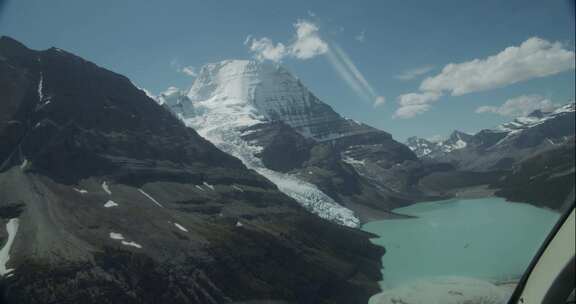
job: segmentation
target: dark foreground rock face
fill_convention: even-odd
[[[574,142],[574,138],[569,142],[565,143],[534,154],[515,165],[514,169],[492,185],[499,189],[496,194],[512,201],[528,202],[540,206],[560,210],[565,203],[572,203],[574,199],[574,191],[576,182],[574,164],[576,155]]]
[[[333,224],[311,215],[264,178],[245,168],[241,162],[217,149],[132,85],[128,79],[61,50],[32,51],[12,39],[4,37],[0,39],[0,242],[6,248],[10,233],[14,236],[5,265],[8,270],[0,278],[1,303],[264,303],[366,303],[370,295],[377,292],[382,249],[371,244],[367,233]],[[17,231],[6,229],[16,221]]]

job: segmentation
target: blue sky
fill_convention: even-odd
[[[169,86],[187,87],[194,79],[181,71],[188,66],[197,70],[205,63],[234,58],[244,59],[252,58],[257,54],[249,48],[266,37],[274,48],[281,42],[288,50],[294,44],[298,20],[314,26],[313,35],[328,47],[307,57],[285,54],[279,59],[319,97],[345,116],[362,121],[387,131],[400,140],[413,135],[428,137],[447,134],[454,129],[471,132],[509,120],[526,109],[564,103],[574,99],[574,13],[568,1],[237,1],[106,1],[17,0],[7,2],[0,17],[0,34],[12,36],[35,50],[55,46],[70,51],[107,68],[127,76],[140,86],[158,94]],[[377,96],[385,96],[386,102],[378,106],[372,104]],[[443,73],[442,68],[451,63],[456,64],[451,71]],[[507,53],[502,53],[507,47],[517,47]],[[479,107],[484,107],[484,113],[476,113]],[[338,64],[345,71],[338,74]],[[426,77],[434,78],[424,85]],[[399,115],[399,107],[407,111]]]

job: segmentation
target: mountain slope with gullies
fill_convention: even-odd
[[[372,244],[367,233],[328,222],[310,214],[294,200],[280,192],[274,184],[243,165],[241,161],[221,151],[156,103],[124,77],[56,48],[40,51],[31,50],[11,38],[1,37],[0,42],[0,253],[0,302],[13,304],[52,303],[202,303],[277,302],[282,303],[366,303],[370,295],[379,291],[381,249]]]
[[[172,88],[157,98],[159,103],[170,109],[187,124],[224,151],[242,160],[244,164],[260,173],[278,186],[280,190],[297,200],[310,211],[324,218],[349,226],[354,226],[372,219],[392,216],[391,209],[431,197],[417,188],[415,181],[426,171],[435,169],[425,167],[410,149],[394,140],[390,134],[356,121],[344,118],[319,99],[295,77],[281,65],[265,62],[246,60],[228,60],[204,65],[189,90],[176,90]]]

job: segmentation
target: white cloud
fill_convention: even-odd
[[[401,80],[411,80],[417,78],[417,77],[428,73],[434,69],[434,66],[428,65],[420,67],[406,70],[402,72],[398,75],[394,77]]]
[[[376,107],[378,107],[384,105],[386,102],[386,98],[383,96],[377,96],[374,100],[373,106]]]
[[[328,46],[320,37],[318,33],[318,27],[314,24],[310,22],[301,20],[294,24],[294,26],[296,29],[296,39],[294,43],[290,46],[290,54],[299,59],[309,59],[322,54],[326,53],[328,50]]]
[[[360,42],[364,42],[366,38],[365,33],[366,33],[364,29],[363,31],[362,31],[356,36],[355,37],[356,40]]]
[[[192,66],[183,66],[179,63],[178,59],[175,58],[170,61],[170,67],[174,70],[179,73],[183,73],[184,74],[192,77],[196,77],[197,75],[195,68]]]
[[[294,25],[296,32],[294,40],[291,44],[285,45],[282,43],[274,43],[271,39],[266,37],[258,39],[253,38],[249,35],[243,44],[250,45],[250,49],[254,54],[255,58],[259,60],[270,60],[275,62],[279,62],[287,56],[303,60],[310,59],[319,55],[325,54],[328,50],[328,44],[319,36],[319,29],[314,23],[303,20],[299,20]]]
[[[553,102],[548,99],[538,95],[523,95],[506,100],[501,106],[482,106],[477,108],[475,112],[478,113],[494,113],[503,116],[508,116],[512,117],[525,116],[536,110],[540,110],[547,112],[554,110],[556,106]]]
[[[427,111],[431,108],[430,103],[438,100],[441,96],[441,94],[434,92],[426,92],[422,93],[409,93],[401,95],[396,99],[400,107],[395,111],[394,118],[403,118],[401,119],[411,118],[419,114],[421,114]]]
[[[393,116],[393,118],[401,118],[403,119],[412,118],[417,115],[421,114],[429,110],[431,106],[427,104],[418,104],[414,105],[410,105],[402,106],[396,110]]]
[[[385,102],[385,98],[377,93],[356,66],[351,59],[338,45],[334,44],[329,45],[321,37],[319,33],[319,27],[310,21],[300,20],[293,24],[296,32],[293,41],[287,45],[280,43],[275,43],[267,37],[256,39],[251,36],[246,37],[245,44],[249,45],[250,51],[254,52],[254,57],[259,60],[270,60],[275,62],[279,62],[288,57],[303,60],[310,59],[320,55],[327,54],[329,60],[332,65],[340,77],[362,98],[370,102],[375,106],[382,106]]]
[[[442,96],[438,93],[434,92],[426,92],[422,93],[409,93],[398,96],[398,103],[402,106],[415,105],[428,104],[437,100]]]
[[[261,60],[270,60],[276,62],[280,62],[287,53],[286,47],[281,43],[275,44],[268,38],[263,38],[259,39],[252,39],[252,43],[250,47],[250,50],[255,53],[256,59]]]
[[[559,42],[552,42],[536,37],[532,37],[523,42],[520,46],[512,46],[506,48],[498,54],[482,59],[476,59],[461,63],[452,63],[445,66],[439,74],[425,79],[419,87],[420,92],[403,95],[399,97],[400,108],[395,112],[394,117],[409,118],[425,112],[430,109],[430,103],[437,100],[444,94],[448,93],[454,96],[458,96],[470,93],[489,90],[536,78],[544,77],[575,69],[575,52],[567,49]],[[497,113],[508,113],[500,115],[512,115],[513,111],[509,109],[489,106],[485,106],[475,110],[480,113],[492,112]],[[409,97],[418,102],[413,104],[402,104],[402,100],[408,100]],[[420,95],[437,96],[434,98],[416,98]]]
[[[181,69],[181,72],[187,75],[192,77],[196,77],[197,75],[197,74],[194,67],[192,66],[186,66]]]
[[[379,96],[354,63],[345,51],[336,44],[332,44],[327,54],[330,62],[337,72],[340,77],[361,97],[366,100],[373,102],[375,106]],[[381,103],[377,105],[383,104]]]
[[[552,75],[575,68],[575,53],[567,49],[559,42],[552,42],[536,37],[532,37],[525,41],[519,46],[508,47],[499,53],[484,59],[476,59],[466,62],[446,65],[440,74],[425,79],[420,86],[421,91],[446,91],[455,96],[502,87],[519,82]]]

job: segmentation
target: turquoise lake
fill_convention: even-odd
[[[412,282],[441,277],[455,277],[472,278],[492,282],[517,279],[521,276],[537,250],[559,217],[560,213],[526,204],[508,202],[500,198],[491,197],[478,199],[457,199],[442,201],[420,203],[403,208],[395,209],[394,212],[418,217],[411,219],[393,219],[370,222],[364,225],[362,229],[380,236],[372,240],[376,244],[384,246],[387,251],[383,258],[383,290],[392,289]]]

